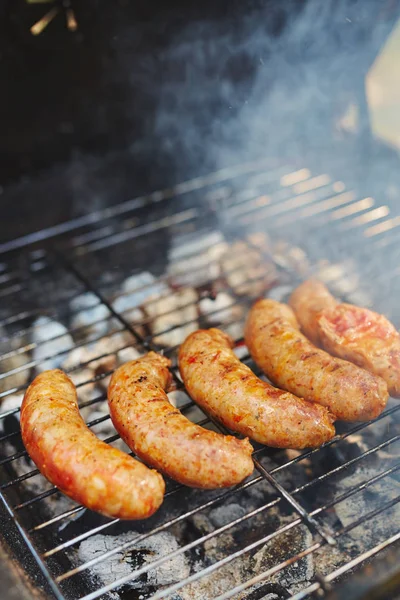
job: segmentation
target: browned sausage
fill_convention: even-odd
[[[301,448],[318,446],[332,438],[335,432],[331,417],[326,409],[320,406],[311,404],[286,392],[275,388],[260,379],[245,365],[236,356],[232,350],[233,342],[226,334],[217,329],[197,330],[189,336],[182,345],[179,352],[179,368],[187,390],[198,404],[229,428],[270,446],[288,448]]]
[[[385,407],[388,397],[387,387],[384,380],[346,361],[336,358],[317,348],[299,331],[299,327],[291,307],[272,300],[260,300],[254,305],[249,314],[245,331],[245,340],[251,354],[255,361],[274,383],[310,401],[319,403],[325,406],[339,419],[350,421],[367,420],[377,417]]]
[[[296,289],[291,296],[290,303],[305,334],[332,354],[350,361],[383,378],[387,383],[391,396],[400,397],[400,335],[393,325],[383,316],[370,310],[345,303],[339,303],[320,281],[310,280],[305,282]]]
[[[235,485],[252,473],[254,466],[251,456],[253,448],[247,439],[243,440],[209,431],[191,422],[172,406],[165,392],[170,383],[170,359],[150,351],[146,356],[123,365],[113,374],[108,391],[108,398],[111,417],[115,427],[125,442],[138,456],[176,480],[186,485],[202,488],[217,488]]]
[[[75,387],[70,379],[59,369],[44,372],[37,376],[26,392],[21,408],[21,431],[24,444],[28,453],[43,475],[69,497],[88,508],[110,517],[125,519],[141,519],[151,516],[162,503],[165,487],[162,476],[123,452],[108,445],[100,440],[88,429],[79,412]]]

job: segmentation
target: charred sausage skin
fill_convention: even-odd
[[[245,332],[245,340],[253,359],[273,382],[295,394],[300,395],[310,402],[316,402],[326,407],[339,419],[349,421],[362,421],[376,418],[382,411],[386,404],[388,397],[387,387],[384,380],[346,361],[333,357],[313,345],[299,330],[299,325],[290,307],[273,300],[260,300],[252,307],[247,320]]]
[[[124,519],[143,519],[151,516],[159,507],[163,500],[165,485],[161,475],[123,452],[108,445],[100,440],[88,429],[79,412],[75,387],[71,380],[59,369],[44,372],[37,376],[27,390],[21,408],[21,431],[24,444],[28,453],[42,474],[65,494],[77,502],[108,517]]]
[[[339,303],[330,293],[324,284],[315,280],[308,280],[299,286],[292,294],[290,302],[302,329],[308,337],[334,355],[350,361],[383,378],[387,383],[390,394],[394,397],[400,397],[400,335],[393,325],[384,316],[365,308],[345,303]]]
[[[109,386],[108,397],[111,417],[115,427],[128,446],[140,457],[150,464],[179,482],[189,486],[208,489],[227,487],[237,484],[253,472],[254,466],[251,456],[253,448],[247,439],[242,440],[207,430],[189,421],[178,409],[171,405],[166,394],[171,379],[169,359],[154,352],[150,352],[143,357],[125,364],[118,368],[113,375]]]
[[[241,433],[263,444],[275,447],[290,448],[301,448],[318,446],[332,438],[335,432],[331,417],[326,409],[320,406],[311,404],[286,392],[277,389],[260,379],[245,365],[237,358],[232,349],[233,343],[229,336],[217,329],[212,328],[208,330],[199,330],[191,334],[182,345],[179,352],[179,364],[180,372],[188,392],[201,407],[230,429]]]

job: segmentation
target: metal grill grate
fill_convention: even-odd
[[[281,300],[302,276],[316,273],[348,300],[376,306],[398,323],[400,315],[392,299],[400,279],[395,256],[382,277],[379,247],[395,244],[393,230],[400,225],[399,218],[370,197],[362,198],[325,174],[315,176],[307,169],[273,168],[261,163],[219,172],[118,206],[0,247],[0,396],[4,404],[0,416],[0,490],[3,507],[1,518],[4,527],[14,527],[40,568],[46,592],[59,599],[90,600],[97,598],[219,598],[307,598],[315,592],[325,593],[333,582],[399,540],[400,461],[395,449],[400,439],[400,405],[392,402],[376,422],[338,426],[338,435],[322,448],[300,453],[255,446],[255,476],[233,489],[215,492],[192,490],[168,480],[164,504],[155,516],[142,523],[125,523],[96,516],[63,496],[35,470],[22,445],[17,420],[21,398],[30,380],[41,369],[62,366],[75,380],[82,410],[91,428],[110,444],[121,444],[105,409],[107,381],[116,364],[150,349],[161,350],[172,358],[177,390],[169,396],[188,417],[206,427],[223,429],[195,406],[184,392],[176,366],[176,349],[188,332],[200,326],[219,326],[235,337],[237,354],[258,373],[244,346],[241,332],[245,315],[255,298],[267,292]]]

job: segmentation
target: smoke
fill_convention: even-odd
[[[154,131],[162,150],[175,157],[178,170],[182,177],[233,164],[264,156],[289,157],[296,159],[310,155],[331,157],[335,145],[340,143],[347,134],[339,123],[353,105],[356,109],[358,139],[370,136],[364,84],[365,76],[393,23],[393,14],[384,3],[345,0],[321,2],[310,0],[305,3],[265,3],[252,10],[217,21],[204,21],[189,25],[174,39],[161,58],[164,76],[159,84],[159,100],[154,125]],[[348,145],[351,154],[355,147]]]
[[[41,100],[38,116],[26,130],[18,114],[8,129],[16,128],[7,165],[18,159],[28,175],[4,189],[2,203],[19,228],[15,231],[0,231],[0,236],[17,236],[27,225],[34,230],[88,212],[228,166],[265,158],[296,164],[325,171],[340,178],[351,177],[357,189],[373,196],[376,182],[390,182],[399,171],[383,146],[372,146],[364,78],[398,18],[398,1],[346,0],[286,0],[250,0],[211,4],[186,3],[181,10],[172,4],[157,12],[149,8],[149,20],[139,20],[132,14],[133,8],[110,7],[93,21],[92,11],[85,30],[86,44],[75,43],[47,54],[63,59],[50,61],[54,71],[44,69],[39,89],[53,92]],[[39,197],[49,208],[35,221],[36,212],[30,197]],[[400,187],[396,181],[391,188],[391,196],[397,198]],[[28,90],[17,98],[31,98]],[[61,73],[54,86],[55,71]],[[65,108],[64,98],[73,98]],[[27,218],[17,219],[19,212]]]

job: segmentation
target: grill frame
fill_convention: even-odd
[[[137,345],[144,351],[152,349],[159,350],[152,340],[138,332],[138,328],[127,321],[123,314],[114,309],[109,299],[79,265],[85,255],[108,248],[111,244],[123,242],[133,237],[157,230],[153,220],[148,227],[145,223],[133,229],[119,229],[113,233],[112,226],[103,225],[98,229],[91,227],[125,215],[148,206],[173,199],[180,195],[193,194],[207,187],[233,179],[232,178],[259,172],[267,164],[263,161],[249,165],[242,165],[239,170],[225,169],[206,178],[200,178],[184,183],[172,190],[154,193],[122,204],[53,228],[0,245],[0,256],[15,256],[17,251],[23,249],[25,254],[35,252],[39,249],[45,248],[46,255],[51,257],[52,264],[60,266],[79,282],[83,291],[92,292],[97,298],[99,305],[105,306],[109,312],[108,318],[119,322],[122,330],[128,331]],[[283,213],[283,220],[287,218],[289,210],[298,209],[306,218],[324,213],[326,208],[330,215],[359,201],[353,192],[344,192],[339,186],[332,196],[313,199],[310,193],[314,190],[312,180],[310,173],[305,179],[296,182],[292,178],[290,187],[296,186],[300,193],[289,195],[286,201],[283,193],[279,198],[280,204],[258,202],[256,197],[254,213],[259,217],[263,210],[266,218],[275,212],[275,216]],[[309,551],[303,551],[304,555],[315,551],[324,544],[334,544],[331,533],[319,524],[314,518],[294,497],[293,493],[285,489],[274,476],[274,472],[280,472],[289,465],[297,463],[309,456],[314,456],[320,449],[310,451],[271,470],[267,470],[258,459],[258,455],[263,452],[262,448],[255,451],[255,465],[259,473],[259,480],[264,479],[273,486],[279,498],[278,502],[287,502],[297,515],[292,528],[300,524],[306,524],[313,534],[317,536],[317,540]],[[18,516],[20,510],[32,505],[35,501],[29,500],[12,507],[4,494],[5,490],[35,474],[33,470],[30,475],[21,477],[0,486],[0,497],[10,520],[14,523],[20,537],[24,542],[31,556],[37,563],[47,584],[57,599],[65,600],[58,584],[67,579],[64,574],[55,578],[50,572],[44,559],[50,558],[68,547],[64,543],[58,548],[40,554],[32,541],[33,532],[44,528],[43,524],[28,531],[26,527],[22,525]],[[252,211],[248,198],[227,206],[225,198],[213,198],[211,194],[206,213],[201,218],[195,208],[185,206],[180,213],[174,213],[170,216],[162,216],[155,222],[163,228],[169,228],[193,218],[198,222],[205,222],[212,217],[214,223],[222,217],[220,227],[225,231],[232,230],[232,238],[237,237],[237,227],[231,229],[227,223],[227,212],[239,219],[244,213],[244,225]],[[391,229],[390,218],[380,224],[372,224],[368,216],[359,225],[365,225],[364,233],[369,238]],[[341,568],[330,577],[320,577],[309,587],[308,592],[313,593],[319,590],[328,590],[331,583],[346,571]],[[278,178],[288,178],[291,173],[281,174],[286,168],[278,167],[264,174],[263,182],[274,181]],[[353,427],[330,442],[325,447],[338,443],[357,432],[369,426],[369,424],[361,424]],[[275,259],[275,267],[293,283],[299,275],[278,264]],[[397,534],[390,543],[383,542],[374,548],[373,556],[400,540],[400,534]],[[349,209],[349,217],[359,219],[375,210],[374,204],[367,203],[367,211],[357,216]],[[386,410],[377,420],[386,418],[400,411],[399,405]],[[379,450],[398,440],[400,436],[395,436],[382,445],[367,452],[366,456]],[[235,302],[249,306],[253,299],[248,297],[238,297],[234,294]],[[365,552],[352,566],[356,566],[372,556],[370,552]],[[97,591],[83,596],[79,596],[80,600],[94,600],[98,595]],[[22,450],[12,455],[11,460],[17,460],[25,454]],[[289,559],[289,564],[301,559],[302,552]],[[112,240],[104,241],[103,235],[105,231],[111,233]],[[226,594],[218,596],[218,600],[224,600],[233,596]],[[306,596],[301,592],[292,597],[298,600]],[[11,284],[10,290],[18,292],[18,284]],[[158,592],[151,597],[155,600],[164,596]],[[174,365],[175,379],[179,387],[180,381]],[[105,417],[92,421],[91,426],[100,423]],[[340,469],[346,469],[351,465],[351,461],[347,461]],[[358,493],[363,486],[357,485],[352,493]],[[110,373],[104,373],[92,380],[94,381],[106,376]],[[263,579],[254,577],[252,583],[257,583]],[[333,182],[328,177],[328,184],[325,179],[322,187]],[[0,437],[0,443],[6,439],[10,434]],[[301,186],[302,181],[308,182],[311,190],[305,185]],[[112,442],[117,438],[112,435],[107,441]],[[365,481],[365,487],[372,485],[372,481]],[[228,496],[235,492],[230,491],[221,495]],[[342,204],[343,194],[347,193],[345,200]],[[219,425],[214,423],[222,431],[226,431]],[[237,345],[244,341],[238,338]],[[298,169],[295,173],[301,173],[303,169]],[[265,256],[266,260],[271,260],[271,256]],[[4,466],[6,462],[2,460],[0,466]],[[166,530],[171,523],[165,523]],[[398,224],[394,218],[394,227]],[[74,513],[82,509],[73,509]],[[169,352],[173,354],[174,346]],[[386,474],[394,470],[390,468]],[[107,529],[108,525],[99,530]],[[150,532],[144,537],[150,537]],[[46,491],[45,496],[51,495]],[[198,234],[192,235],[195,239]],[[5,417],[0,414],[0,419]],[[400,467],[400,462],[395,470]],[[394,503],[393,498],[389,503]],[[218,212],[222,208],[224,212]],[[243,359],[248,360],[248,356]]]

